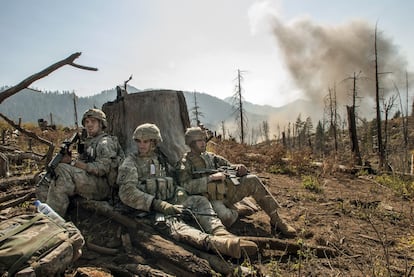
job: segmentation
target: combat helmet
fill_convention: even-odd
[[[205,140],[206,138],[206,133],[199,127],[192,127],[187,129],[185,133],[185,144],[189,146],[194,141],[201,140]]]
[[[85,119],[90,117],[95,118],[101,121],[102,123],[102,129],[108,128],[107,127],[107,122],[105,113],[102,110],[94,108],[95,109],[90,109],[85,112],[82,119],[82,125],[85,126],[84,121],[85,123]]]
[[[145,123],[140,125],[135,129],[135,130],[132,138],[135,140],[139,139],[144,140],[154,140],[158,142],[162,142],[162,139],[160,131],[158,127],[154,124],[149,123]]]

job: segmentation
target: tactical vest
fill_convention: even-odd
[[[86,146],[85,152],[81,158],[83,160],[86,162],[91,162],[95,161],[96,157],[97,147],[103,137],[109,137],[112,142],[116,145],[117,151],[116,149],[117,155],[111,160],[111,169],[107,176],[108,184],[112,187],[117,187],[116,181],[118,172],[118,168],[124,159],[125,155],[123,150],[119,143],[118,138],[105,133],[103,133],[92,139],[92,142],[88,143]]]
[[[168,200],[173,198],[175,194],[175,188],[173,178],[166,175],[167,170],[164,165],[160,163],[156,155],[150,157],[136,157],[135,160],[136,167],[138,171],[139,181],[138,185],[139,189],[145,192],[154,196],[158,199],[163,200]]]

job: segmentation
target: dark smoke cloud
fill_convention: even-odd
[[[352,80],[346,80],[356,74],[363,78],[357,81],[358,94],[362,99],[360,104],[360,110],[369,112],[364,116],[372,117],[374,113],[373,100],[375,96],[375,74],[374,63],[375,59],[374,50],[375,25],[359,20],[336,26],[324,26],[315,24],[309,19],[303,18],[289,24],[285,24],[276,17],[272,17],[273,30],[285,62],[296,86],[302,90],[306,98],[316,105],[323,107],[323,99],[328,93],[329,88],[336,89],[338,106],[351,105]],[[406,89],[405,82],[407,63],[406,58],[401,55],[398,48],[389,37],[385,36],[381,31],[379,21],[377,35],[377,43],[379,67],[379,72],[392,72],[381,76],[380,85],[383,89],[382,92],[386,98],[396,93],[395,83],[404,97]]]

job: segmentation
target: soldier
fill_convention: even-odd
[[[155,124],[145,123],[137,127],[132,135],[137,144],[138,152],[129,154],[125,159],[120,167],[117,182],[119,186],[119,197],[124,204],[135,209],[148,212],[154,211],[162,214],[162,224],[155,224],[164,226],[167,233],[175,239],[184,241],[204,250],[212,250],[239,259],[243,248],[249,254],[257,252],[257,246],[254,242],[243,241],[228,232],[215,214],[208,199],[202,196],[187,196],[184,191],[174,184],[170,174],[173,169],[160,154],[157,144],[163,140],[159,129]],[[181,216],[184,209],[190,212],[196,219],[203,231],[188,225]]]
[[[252,196],[260,207],[268,214],[272,228],[272,233],[277,230],[287,237],[292,237],[296,235],[296,230],[279,217],[277,210],[280,207],[274,198],[257,176],[251,174],[247,174],[247,168],[243,165],[232,165],[229,161],[222,157],[206,151],[206,134],[198,127],[187,128],[185,135],[185,143],[189,146],[191,150],[185,154],[177,166],[177,170],[178,180],[187,193],[194,195],[206,195],[210,200],[214,209],[224,224],[229,227],[237,220],[238,214],[234,204],[240,201],[245,197]],[[232,167],[237,171],[236,185],[226,176],[225,172],[219,172],[216,170],[222,166]]]
[[[92,200],[103,200],[109,198],[111,191],[111,185],[114,185],[116,178],[110,177],[117,174],[117,168],[124,155],[116,137],[110,136],[103,131],[107,128],[107,122],[105,113],[98,109],[89,109],[84,114],[82,120],[82,125],[86,128],[87,136],[84,147],[85,151],[76,161],[69,155],[65,155],[55,169],[56,179],[52,181],[48,189],[46,203],[62,216],[66,214],[67,208],[70,202],[70,197],[76,195]]]

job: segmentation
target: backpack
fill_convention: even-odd
[[[57,276],[61,274],[75,261],[82,255],[82,248],[85,242],[82,235],[72,222],[67,222],[63,225],[59,225],[42,213],[37,213],[33,214],[26,214],[13,217],[0,223],[0,276]]]

